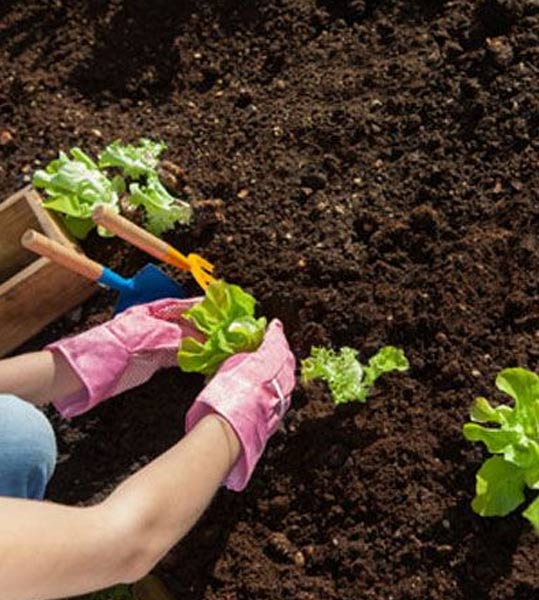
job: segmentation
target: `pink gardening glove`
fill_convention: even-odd
[[[290,404],[290,396],[295,384],[295,359],[290,350],[280,321],[273,320],[267,330],[264,341],[256,352],[238,354],[225,361],[206,387],[197,398],[186,416],[186,431],[190,431],[200,419],[212,412],[216,412],[226,419],[235,431],[240,441],[241,447],[240,457],[225,480],[225,486],[234,491],[240,491],[245,488],[269,438],[278,428],[280,422]]]
[[[191,336],[200,339],[200,334],[181,314],[195,303],[200,302],[202,298],[191,298],[183,300],[164,299],[131,307],[114,318],[81,334],[66,338],[49,345],[45,348],[62,355],[83,383],[85,388],[78,393],[67,397],[51,399],[62,416],[69,418],[85,413],[101,402],[147,381],[160,368],[172,367],[177,364],[177,353],[182,336]]]

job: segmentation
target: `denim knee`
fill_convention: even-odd
[[[46,486],[54,471],[57,454],[56,442],[53,430],[48,420],[40,411],[30,404],[10,394],[0,394],[0,496],[4,496],[35,499],[43,499],[45,492]]]

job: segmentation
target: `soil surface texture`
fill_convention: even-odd
[[[222,218],[168,236],[182,251],[198,251],[218,266],[220,275],[251,290],[259,301],[259,313],[282,319],[297,358],[304,358],[313,344],[353,345],[365,360],[383,344],[402,346],[413,365],[409,373],[387,376],[367,403],[334,408],[324,386],[298,387],[282,430],[272,440],[246,493],[220,492],[198,527],[165,558],[157,569],[181,600],[482,600],[535,599],[539,597],[538,538],[518,512],[504,519],[481,519],[470,510],[477,471],[485,455],[481,447],[464,441],[461,430],[475,395],[494,397],[494,377],[503,366],[539,368],[539,9],[535,0],[151,0],[2,0],[0,6],[0,193],[3,199],[26,183],[34,169],[75,144],[93,153],[113,139],[162,138],[170,145],[166,156],[186,170],[188,198],[223,200]],[[52,500],[91,504],[182,436],[184,413],[202,387],[202,379],[172,370],[69,424],[53,417],[62,456],[49,492]],[[113,295],[103,292],[47,329],[24,350],[99,323],[112,315]],[[120,241],[89,238],[86,252],[129,275],[148,259]]]

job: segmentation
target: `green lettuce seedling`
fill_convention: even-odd
[[[129,186],[129,202],[135,206],[142,206],[145,211],[145,228],[155,235],[160,236],[167,231],[174,228],[177,223],[188,224],[192,217],[192,210],[189,204],[172,196],[160,182],[157,168],[160,156],[167,147],[163,141],[157,142],[144,138],[140,138],[138,145],[124,144],[121,140],[117,140],[106,147],[99,157],[99,165],[102,169],[111,167],[120,169],[124,177],[136,181]]]
[[[482,516],[505,516],[521,505],[525,500],[524,492],[527,487],[533,490],[539,490],[539,377],[528,370],[520,368],[511,368],[500,371],[496,379],[496,387],[514,399],[514,406],[502,405],[494,407],[484,398],[480,397],[475,400],[471,408],[470,414],[472,422],[464,425],[463,432],[466,439],[473,442],[482,442],[490,453],[496,455],[487,459],[476,474],[476,495],[472,503],[473,511]],[[522,514],[539,530],[539,496],[528,505]]]
[[[153,175],[157,175],[156,170],[161,155],[166,149],[166,145],[163,141],[156,142],[146,138],[141,138],[138,145],[125,144],[120,140],[116,140],[106,147],[99,157],[99,168],[106,168],[112,167],[120,169],[125,177],[136,180]]]
[[[323,379],[327,384],[334,402],[338,404],[356,401],[365,402],[370,391],[375,382],[382,374],[394,371],[406,371],[409,367],[409,363],[403,351],[393,346],[386,346],[370,359],[366,366],[362,365],[357,358],[358,351],[349,347],[342,347],[338,353],[331,348],[317,347],[312,347],[310,357],[302,361],[302,378],[304,382],[316,379]]]
[[[256,300],[239,286],[228,284],[223,281],[218,281],[207,287],[205,298],[182,315],[190,320],[205,337],[204,343],[190,337],[183,340],[178,354],[178,363],[182,370],[189,372],[197,372],[211,376],[225,360],[236,353],[255,351],[263,341],[267,323],[265,318],[254,318]]]
[[[61,213],[67,229],[77,238],[84,239],[88,233],[95,225],[91,218],[92,212],[95,205],[100,203],[109,205],[118,210],[119,195],[125,190],[124,180],[120,176],[110,180],[101,172],[95,162],[79,148],[72,148],[69,156],[62,152],[59,153],[59,158],[53,161],[44,169],[39,170],[34,173],[32,182],[35,187],[43,189],[47,196],[44,202],[44,206],[49,209]],[[100,235],[107,235],[106,229],[98,228]]]
[[[169,194],[165,187],[160,182],[157,175],[152,174],[148,178],[147,184],[142,184],[134,183],[129,186],[130,197],[129,202],[136,206],[143,206],[145,210],[145,228],[155,235],[160,236],[165,232],[173,228],[176,223],[184,224],[188,224],[192,216],[192,210],[189,204],[180,200]]]

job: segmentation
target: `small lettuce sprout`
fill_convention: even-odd
[[[337,352],[330,348],[318,347],[312,348],[310,357],[302,361],[302,378],[305,383],[313,379],[322,379],[327,383],[333,400],[337,404],[346,403],[354,401],[365,402],[370,391],[375,382],[382,374],[394,371],[406,371],[409,367],[409,363],[403,351],[393,346],[386,346],[370,359],[366,366],[362,365],[357,358],[358,351],[349,347],[343,347]]]
[[[125,144],[120,140],[116,140],[107,146],[103,152],[99,155],[99,167],[102,168],[114,167],[120,169],[125,177],[135,180],[152,175],[156,175],[156,169],[161,155],[166,149],[166,145],[163,141],[156,142],[146,138],[141,138],[138,145]]]
[[[59,152],[59,158],[53,161],[44,169],[38,170],[34,173],[32,182],[35,187],[43,189],[47,196],[44,201],[44,206],[49,209],[61,213],[67,229],[77,238],[84,239],[90,230],[96,227],[91,218],[94,206],[99,203],[107,204],[118,210],[119,195],[126,189],[123,179],[119,177],[109,180],[105,174],[101,172],[95,162],[79,148],[72,148],[69,156],[63,152]],[[99,233],[104,236],[108,235],[105,229],[98,228]]]
[[[476,475],[476,495],[472,503],[472,510],[482,516],[505,516],[513,511],[525,501],[524,489],[539,490],[539,377],[534,373],[522,368],[503,369],[496,378],[496,387],[514,400],[513,407],[504,404],[494,407],[484,398],[480,397],[475,400],[470,410],[471,422],[464,425],[463,432],[466,439],[473,442],[482,442],[490,453],[495,455],[486,460]],[[539,496],[537,496],[521,514],[530,521],[536,530],[539,530]]]
[[[218,280],[207,288],[205,298],[182,315],[191,321],[206,338],[203,343],[189,337],[183,340],[178,353],[178,362],[181,369],[187,372],[197,372],[211,376],[225,360],[236,353],[245,352],[252,352],[258,349],[264,338],[267,322],[265,318],[254,318],[256,300],[240,287]]]
[[[160,236],[165,232],[174,228],[176,223],[187,224],[190,222],[192,215],[192,208],[188,203],[180,200],[169,194],[156,175],[152,175],[148,177],[147,184],[143,185],[136,183],[129,185],[130,199],[130,203],[136,206],[143,206],[146,214],[145,228],[155,235]]]

